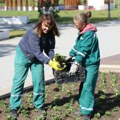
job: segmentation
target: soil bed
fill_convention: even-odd
[[[22,104],[20,109],[19,112],[18,120],[81,120],[81,118],[80,116],[75,114],[75,111],[79,109],[79,106],[77,101],[78,99],[78,94],[80,81],[74,82],[75,81],[72,82],[64,83],[60,85],[58,85],[54,83],[48,84],[46,86],[46,93],[45,104],[46,112],[45,112],[42,114],[39,113],[33,106],[32,100],[33,94],[32,96],[32,91],[28,91],[24,93]],[[99,76],[95,93],[95,108],[94,112],[92,116],[92,120],[98,120],[96,119],[103,120],[120,120],[120,73],[100,73]],[[13,120],[10,118],[9,109],[9,98],[5,98],[7,99],[0,100],[0,119],[3,120]]]

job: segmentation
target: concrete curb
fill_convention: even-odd
[[[100,71],[103,72],[120,72],[120,65],[100,65]]]
[[[9,92],[7,93],[6,93],[0,96],[0,99],[4,99],[10,97],[10,92]],[[31,91],[33,89],[33,85],[31,85],[27,87],[24,87],[24,92],[29,91]],[[45,84],[48,85],[55,82],[54,78],[52,79],[47,80],[46,79]]]

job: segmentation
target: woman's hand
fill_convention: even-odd
[[[71,66],[69,73],[71,75],[73,75],[77,72],[78,68],[79,65],[74,62]]]
[[[57,71],[59,71],[63,70],[66,66],[61,67],[59,62],[57,62],[53,57],[53,60],[50,60],[48,64],[54,69]]]

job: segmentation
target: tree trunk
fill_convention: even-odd
[[[6,10],[10,9],[9,8],[9,0],[6,0]]]
[[[20,11],[21,9],[22,11],[22,6],[23,8],[22,4],[22,0],[19,0]]]
[[[30,6],[32,7],[32,10],[34,10],[35,5],[34,7],[35,0],[31,0]]]
[[[17,10],[17,0],[15,0],[14,3],[14,9]]]
[[[25,5],[27,11],[28,9],[28,0],[25,0]]]
[[[64,3],[65,7],[74,7],[79,5],[80,3],[80,1],[78,0],[64,0]]]

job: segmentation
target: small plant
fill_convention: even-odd
[[[62,111],[62,108],[61,107],[56,105],[56,106],[53,107],[53,110],[58,111]]]
[[[75,82],[80,81],[84,81],[85,79],[85,68],[80,66],[78,66],[78,69],[76,73],[72,74],[69,73],[71,66],[74,60],[72,59],[65,59],[68,57],[58,54],[59,53],[55,54],[54,59],[58,62],[59,62],[61,68],[65,68],[63,70],[59,71],[54,71],[54,77],[55,77],[57,81],[63,81],[61,83],[65,82],[66,81],[67,83],[67,78],[73,78],[70,80],[74,80]]]
[[[56,93],[58,94],[55,94],[54,98],[55,100],[59,100],[60,98],[60,93]]]
[[[96,113],[94,116],[94,117],[99,119],[101,115],[99,114],[101,113]]]
[[[20,111],[21,115],[25,116],[23,117],[28,117],[29,116],[28,105],[26,106],[22,106],[20,107]]]
[[[66,56],[63,56],[57,53],[57,55],[56,53],[54,57],[57,62],[59,62],[60,66],[60,67],[64,67],[64,66],[66,62]]]
[[[47,113],[45,111],[40,115],[35,117],[34,120],[45,120],[46,118]]]
[[[106,111],[105,114],[105,115],[110,116],[111,116],[111,112],[110,111]]]
[[[33,102],[32,99],[33,97],[32,93],[29,93],[27,96],[27,101],[29,106],[30,106],[34,105],[31,103]]]
[[[120,95],[120,91],[116,88],[118,87],[117,80],[118,82],[116,74],[112,73],[110,73],[111,77],[111,84],[113,91],[116,96]]]
[[[101,86],[101,90],[102,88],[105,93],[106,91],[106,86],[107,86],[106,82],[107,84],[106,77],[107,74],[103,72],[104,73],[100,73]]]

